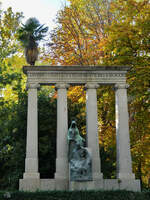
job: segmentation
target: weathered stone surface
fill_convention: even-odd
[[[116,87],[115,95],[116,93],[116,136],[117,154],[117,178],[122,179],[135,179],[135,177],[133,173],[132,172],[132,164],[130,148],[129,128],[128,115],[127,95],[127,91],[128,85],[124,84],[116,84],[115,89]]]
[[[106,190],[104,191],[113,190],[125,190],[129,191],[140,192],[141,190],[140,185],[140,181],[131,179],[129,180],[109,179],[103,179],[94,181],[78,182],[70,182],[70,184],[67,183],[69,182],[62,180],[57,180],[57,181],[53,179],[38,179],[40,180],[34,179],[20,179],[19,184],[19,190],[22,191],[33,191],[33,192],[38,190],[43,191],[64,190],[68,190],[72,191],[77,190]]]
[[[56,85],[57,91],[57,147],[56,164],[56,168],[55,179],[59,181],[65,181],[69,179],[68,168],[68,145],[67,141],[68,123],[68,117],[67,98],[67,92],[68,84],[61,83]]]
[[[125,83],[126,81],[126,72],[131,68],[123,66],[119,67],[115,66],[111,67],[112,66],[83,66],[85,67],[77,66],[38,66],[30,67],[25,66],[23,69],[24,73],[26,73],[28,77],[28,83],[53,84],[58,83],[64,82],[62,83],[67,83],[75,85],[76,84],[83,84],[95,82],[94,83],[106,84]]]
[[[55,180],[53,179],[41,179],[40,182],[40,190],[43,191],[50,191],[55,190]]]
[[[70,188],[68,188],[72,191],[77,190],[106,190],[104,191],[113,190],[125,190],[130,191],[139,192],[141,191],[140,186],[140,181],[138,180],[125,180],[121,181],[117,179],[103,179],[94,181],[86,182],[71,182],[70,184]]]
[[[40,179],[29,178],[27,179],[20,179],[19,182],[19,190],[22,191],[29,191],[34,192],[41,189],[40,184]]]
[[[25,179],[30,178],[39,178],[38,167],[38,121],[37,102],[37,89],[39,86],[39,84],[31,84],[29,85],[28,86],[28,108],[27,127],[27,135],[26,150],[25,169],[24,177]]]
[[[96,88],[98,88],[98,84],[94,83],[89,83],[85,85],[86,89],[86,116],[87,142],[87,147],[91,149],[92,153],[92,168],[93,180],[101,179],[103,178],[103,174],[101,172],[101,162],[99,150],[99,146],[98,129],[98,123],[97,114],[98,116],[97,109],[97,97]]]

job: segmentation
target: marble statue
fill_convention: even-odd
[[[75,119],[74,121],[73,119],[70,127],[68,131],[68,137],[69,147],[68,156],[70,172],[70,181],[91,181],[92,179],[92,161],[90,153],[89,154],[88,149],[83,146],[85,140],[80,136]]]

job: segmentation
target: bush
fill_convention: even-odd
[[[28,192],[21,192],[17,191],[15,192],[0,192],[0,200],[10,199],[13,200],[149,200],[150,198],[150,191],[142,192],[138,192],[120,191],[74,191],[70,192],[64,191],[59,191],[39,192],[32,193]]]

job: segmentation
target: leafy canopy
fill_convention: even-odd
[[[18,31],[18,38],[21,42],[24,48],[25,47],[29,47],[27,46],[31,45],[31,41],[33,41],[32,46],[34,42],[34,45],[38,46],[38,42],[44,38],[45,37],[48,30],[48,27],[44,27],[44,23],[42,26],[40,23],[36,18],[29,18],[24,25],[23,23],[22,26]]]

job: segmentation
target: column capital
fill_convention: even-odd
[[[26,86],[27,91],[29,89],[39,89],[40,88],[40,84],[38,83],[27,83]]]
[[[95,83],[87,83],[85,86],[85,90],[88,89],[97,89],[99,86],[99,84]]]
[[[126,84],[120,83],[122,84],[115,84],[114,88],[115,90],[122,89],[128,89],[129,88],[129,84],[124,83]]]
[[[56,91],[58,89],[67,89],[71,86],[69,84],[65,83],[59,83],[55,84]]]

